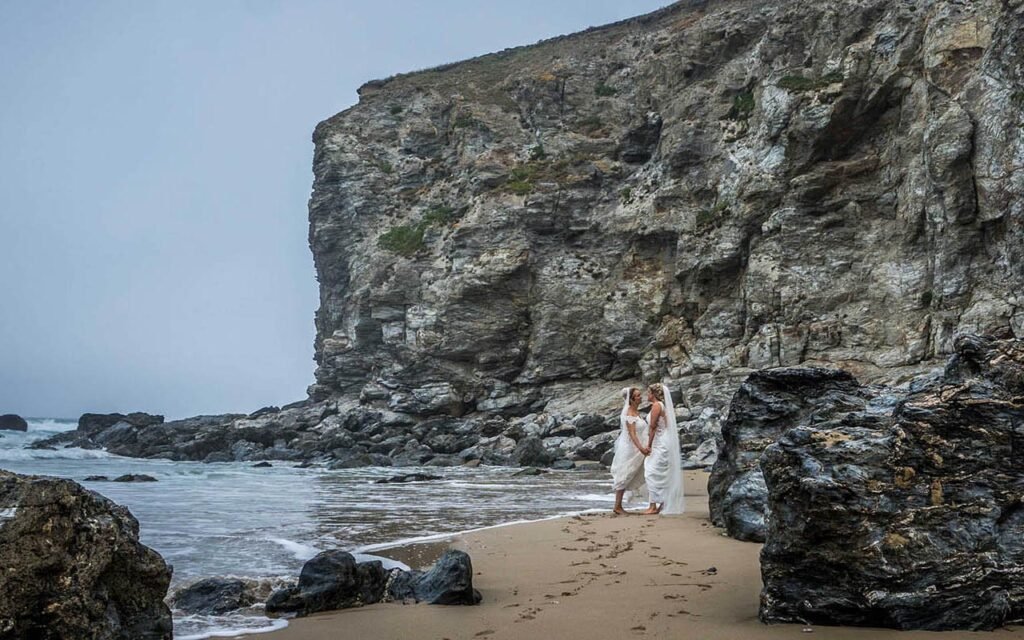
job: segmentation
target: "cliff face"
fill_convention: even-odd
[[[424,415],[479,410],[518,413],[554,406],[579,389],[615,389],[625,380],[672,378],[695,407],[722,407],[741,378],[755,368],[801,364],[843,366],[865,380],[899,379],[951,351],[955,331],[1024,336],[1024,201],[1024,2],[1016,1],[773,0],[678,3],[653,14],[567,37],[365,85],[357,105],[317,126],[309,234],[322,294],[317,318],[315,398],[351,397],[396,411]]]

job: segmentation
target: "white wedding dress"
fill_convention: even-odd
[[[613,480],[613,487],[615,491],[623,490],[627,492],[627,499],[637,499],[645,494],[645,482],[644,463],[645,457],[635,445],[629,435],[627,424],[634,424],[637,438],[643,444],[648,436],[648,428],[647,421],[641,416],[627,416],[629,388],[622,391],[626,397],[626,401],[620,416],[620,432],[615,443],[613,460],[610,468]]]
[[[650,502],[664,505],[661,512],[665,514],[678,514],[684,511],[682,464],[677,426],[670,391],[663,384],[665,403],[657,425],[652,427],[655,431],[650,453],[645,462],[645,480],[650,497]]]

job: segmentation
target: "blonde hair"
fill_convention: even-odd
[[[660,402],[664,402],[664,387],[659,383],[649,385],[648,390],[655,395],[655,396]]]

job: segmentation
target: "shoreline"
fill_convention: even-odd
[[[687,512],[677,517],[612,516],[607,512],[565,516],[526,523],[498,525],[446,537],[452,547],[469,552],[474,566],[474,586],[482,592],[484,602],[475,607],[450,607],[415,604],[385,603],[292,619],[284,630],[240,636],[270,640],[325,640],[344,636],[386,640],[406,640],[410,638],[486,639],[552,637],[584,639],[666,637],[682,634],[704,640],[773,639],[805,634],[801,625],[764,625],[756,618],[760,591],[760,544],[741,542],[726,537],[708,521],[705,472],[686,472]],[[853,627],[814,626],[812,632],[833,640],[936,639],[936,632]],[[437,540],[394,547],[396,554],[421,554],[424,558],[443,551],[449,545]],[[944,640],[1014,633],[1014,626],[990,632],[941,632]]]

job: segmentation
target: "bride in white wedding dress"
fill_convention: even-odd
[[[652,404],[651,410],[648,416],[649,429],[648,442],[648,453],[645,463],[645,480],[650,497],[650,505],[645,514],[678,514],[684,511],[682,464],[677,424],[671,394],[664,384],[653,384],[648,387],[648,399]]]
[[[612,474],[616,500],[614,510],[615,514],[627,514],[621,503],[625,495],[628,491],[634,496],[643,495],[645,478],[644,467],[644,459],[651,451],[642,444],[647,437],[647,421],[637,412],[642,396],[640,389],[635,387],[622,388],[623,406],[620,416],[620,433],[615,443],[614,454],[610,469]]]

